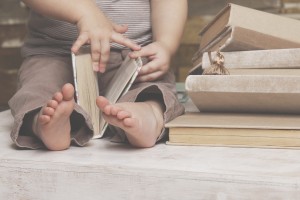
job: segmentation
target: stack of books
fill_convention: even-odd
[[[300,32],[299,20],[293,19],[270,13],[234,4],[229,4],[221,10],[200,32],[200,43],[198,51],[195,54],[192,61],[194,67],[201,65],[202,56],[204,52],[208,52],[220,50],[223,52],[252,50],[275,49],[296,48],[300,48],[300,43],[299,30]]]
[[[165,125],[169,130],[169,139],[168,144],[194,145],[231,146],[289,148],[300,148],[300,42],[300,21],[229,3],[200,33],[201,38],[199,49],[195,54],[193,61],[193,68],[185,83],[186,90],[190,98],[197,108],[196,112],[188,112]],[[228,73],[203,75],[202,72],[213,66],[222,54],[221,63]]]

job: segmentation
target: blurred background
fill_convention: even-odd
[[[181,42],[181,45],[172,61],[172,67],[176,74],[176,78],[177,82],[184,82],[189,70],[191,69],[191,59],[193,55],[197,50],[199,46],[199,38],[198,34],[203,27],[212,19],[217,12],[230,2],[245,6],[288,17],[294,18],[300,20],[300,0],[208,0],[188,0],[189,6],[189,14],[185,29],[184,35]],[[22,61],[20,54],[20,48],[26,34],[26,24],[28,16],[28,9],[18,0],[1,0],[0,3],[0,111],[8,109],[7,103],[16,90],[17,84],[17,73]]]

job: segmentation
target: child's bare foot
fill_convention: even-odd
[[[124,130],[127,137],[129,141],[133,146],[140,147],[151,147],[155,145],[157,139],[161,132],[163,128],[163,109],[161,105],[155,101],[137,102],[127,102],[114,104],[110,104],[108,100],[104,96],[99,96],[96,101],[99,108],[103,113],[106,121],[110,124],[118,127]]]
[[[42,141],[49,150],[63,150],[69,148],[71,140],[70,137],[71,128],[70,123],[70,116],[73,110],[74,106],[74,87],[70,84],[65,84],[60,92],[55,93],[52,99],[48,101],[48,102],[34,118],[32,126],[34,132]]]

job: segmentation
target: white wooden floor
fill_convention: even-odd
[[[239,148],[232,148],[171,146],[160,144],[150,149],[135,149],[127,146],[115,144],[105,140],[93,140],[86,148],[72,147],[68,151],[56,152],[37,150],[16,150],[10,139],[9,134],[12,121],[9,111],[0,113],[0,199],[11,200],[93,200],[97,199],[106,200],[152,200],[156,199],[177,200],[197,200],[202,199],[207,200],[211,199],[224,200],[230,199],[245,200],[269,199],[276,200],[282,199],[287,200],[300,199],[300,150]]]

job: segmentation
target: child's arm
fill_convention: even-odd
[[[37,12],[43,15],[78,25],[79,36],[73,45],[71,50],[76,53],[83,44],[87,43],[91,44],[92,57],[94,70],[104,72],[105,70],[106,64],[109,58],[110,48],[110,40],[128,47],[134,50],[139,50],[140,46],[136,44],[122,35],[127,31],[127,26],[116,25],[109,20],[97,6],[93,0],[23,0],[24,3]]]
[[[179,46],[185,23],[187,16],[187,0],[151,0],[152,16],[152,26],[153,32],[154,42],[142,48],[141,51],[131,54],[131,57],[144,56],[149,57],[151,61],[144,66],[142,68],[139,74],[138,81],[150,81],[158,79],[168,71],[171,57],[176,51]]]

